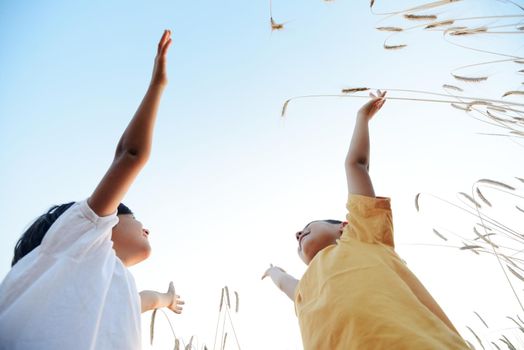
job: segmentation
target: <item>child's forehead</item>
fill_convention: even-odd
[[[308,224],[304,226],[303,230],[307,229],[310,225],[319,221],[320,220],[314,220],[308,223]]]

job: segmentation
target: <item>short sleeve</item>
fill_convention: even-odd
[[[41,245],[42,252],[49,254],[55,254],[82,255],[86,253],[90,250],[110,243],[112,228],[119,222],[116,213],[103,217],[98,216],[88,205],[87,200],[83,200],[74,204],[57,219],[49,229],[44,238]]]
[[[341,239],[343,242],[345,239],[352,238],[367,243],[382,243],[394,247],[392,215],[390,202],[390,198],[380,197],[371,197],[353,194],[350,194],[347,205],[348,212],[347,217],[348,224],[344,229]]]

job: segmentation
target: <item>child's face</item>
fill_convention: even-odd
[[[308,265],[319,251],[330,245],[336,244],[337,239],[339,239],[346,223],[334,224],[323,221],[313,221],[302,230],[295,234],[298,244],[298,253],[301,259]]]
[[[113,228],[112,235],[113,247],[117,256],[121,259],[125,266],[132,266],[146,259],[150,254],[151,249],[148,238],[149,233],[148,229],[144,229],[142,223],[135,219],[134,215],[130,214],[126,214],[124,215],[119,215],[119,223]]]

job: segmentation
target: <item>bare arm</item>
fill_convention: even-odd
[[[167,307],[174,312],[178,314],[182,313],[183,307],[180,305],[184,305],[186,303],[184,301],[180,300],[180,296],[175,293],[173,282],[171,281],[167,292],[165,293],[149,290],[145,290],[140,292],[141,306],[141,312],[143,313],[147,311],[163,307]]]
[[[358,112],[350,145],[345,161],[345,166],[348,189],[348,193],[375,197],[375,194],[369,172],[370,147],[368,122],[382,106],[385,101],[384,97],[386,92],[382,93],[378,90],[378,97],[370,93],[372,100],[365,104]]]
[[[166,55],[171,42],[170,31],[166,30],[159,43],[151,82],[143,99],[134,116],[121,137],[116,149],[114,160],[103,178],[88,200],[89,206],[100,216],[105,216],[114,212],[139,173],[148,160],[150,155],[153,136],[153,132],[161,97],[167,83],[166,64]]]
[[[270,265],[270,268],[263,274],[262,279],[268,276],[270,276],[274,284],[283,292],[293,301],[295,297],[295,292],[298,284],[298,280],[292,276],[288,274],[282,269],[276,266]]]

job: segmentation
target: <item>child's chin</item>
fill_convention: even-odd
[[[136,259],[137,263],[141,262],[147,259],[151,254],[151,249],[149,245],[142,248],[136,255]]]

